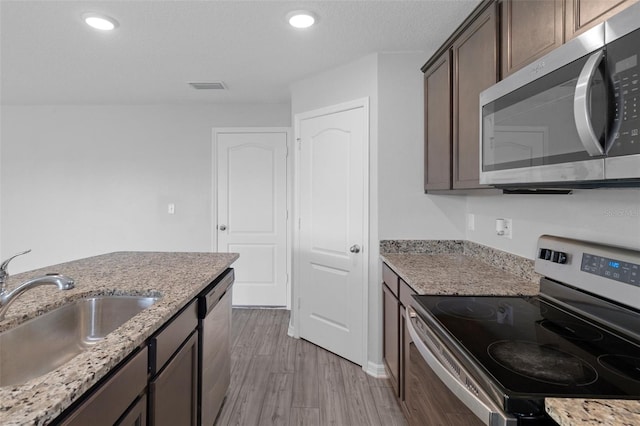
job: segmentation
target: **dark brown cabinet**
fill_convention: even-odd
[[[447,190],[451,188],[451,109],[451,51],[446,51],[424,72],[424,120],[425,154],[424,163],[425,167],[424,180],[425,193],[432,190]]]
[[[501,42],[502,78],[505,77],[562,45],[564,38],[564,0],[506,0],[501,3]]]
[[[93,390],[88,395],[69,415],[65,415],[60,424],[64,426],[83,426],[87,425],[104,426],[138,424],[142,426],[146,425],[144,414],[138,423],[129,422],[130,416],[140,401],[138,397],[144,393],[147,382],[147,365],[148,355],[147,348],[145,347],[136,352],[131,358],[125,361],[119,366],[100,384]],[[146,414],[146,403],[143,410]]]
[[[497,82],[498,78],[498,56],[497,52],[498,40],[496,4],[491,4],[454,42],[452,48],[453,70],[453,189],[460,189],[480,188],[479,175],[479,93]]]
[[[383,264],[383,282],[382,286],[383,294],[383,358],[386,370],[396,395],[400,396],[400,386],[401,382],[400,373],[400,341],[398,287],[399,280],[396,274],[385,264]]]
[[[383,357],[386,369],[396,394],[407,415],[405,404],[407,381],[407,364],[408,354],[406,350],[409,346],[410,338],[406,326],[406,306],[410,304],[411,296],[415,293],[408,284],[398,277],[387,265],[383,263]]]
[[[594,26],[600,23],[633,4],[639,0],[565,0],[566,15],[565,24],[565,40],[567,41]]]
[[[153,426],[174,425],[195,426],[197,422],[198,376],[198,359],[197,304],[194,300],[149,340],[151,380],[149,384],[149,425]]]
[[[142,395],[139,399],[131,408],[127,414],[117,423],[117,426],[143,426],[147,425],[147,421],[146,417],[147,413],[147,400],[146,395]]]
[[[498,44],[497,5],[491,2],[484,2],[479,14],[473,18],[463,30],[455,35],[450,47],[428,62],[423,69],[424,73],[425,155],[425,192],[483,188],[479,183],[479,93],[496,82],[498,77]]]
[[[191,336],[164,368],[152,381],[149,386],[150,413],[149,418],[151,425],[164,426],[182,425],[186,426],[190,425],[195,426],[197,422],[197,384],[198,344],[197,332],[193,332]]]

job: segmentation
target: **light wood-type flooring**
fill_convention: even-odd
[[[289,310],[233,309],[232,326],[232,361],[231,382],[226,399],[215,426],[293,425],[318,426],[332,425],[341,426],[384,426],[407,425],[388,380],[371,378],[363,372],[362,368],[305,340],[292,338],[287,335]]]

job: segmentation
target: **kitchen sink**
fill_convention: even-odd
[[[20,384],[49,372],[63,365],[74,357],[103,339],[111,332],[140,312],[154,304],[159,298],[136,296],[100,296],[81,299],[58,308],[1,333],[0,334],[0,386]]]

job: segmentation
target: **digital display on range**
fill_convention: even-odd
[[[621,261],[620,260],[608,258],[587,253],[584,253],[582,257],[581,271],[597,275],[617,281],[637,286],[640,286],[640,265],[634,263]]]

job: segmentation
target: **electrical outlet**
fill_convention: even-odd
[[[467,213],[467,230],[472,231],[476,230],[475,229],[475,216],[473,213],[469,213],[468,215]]]
[[[171,215],[175,214],[175,204],[173,203],[169,203],[168,206],[168,214],[172,214]]]
[[[512,224],[512,219],[508,218],[497,218],[496,221],[496,234],[499,236],[505,237],[512,240],[512,231],[513,233]]]

